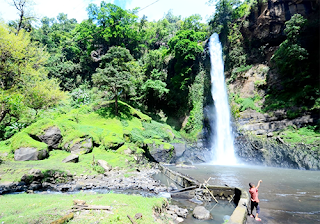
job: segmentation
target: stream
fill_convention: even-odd
[[[233,186],[249,190],[248,182],[252,182],[256,185],[261,178],[262,182],[259,189],[259,194],[261,213],[259,216],[262,220],[262,223],[289,223],[291,224],[320,223],[320,171],[311,171],[279,168],[256,166],[246,166],[242,165],[236,166],[228,166],[203,164],[201,165],[195,165],[197,169],[190,169],[171,167],[169,168],[173,170],[190,176],[201,182],[211,177],[209,184],[222,186],[226,185]],[[248,223],[254,223],[252,219],[248,217]]]

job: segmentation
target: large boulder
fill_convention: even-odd
[[[27,147],[23,147],[16,150],[15,149],[14,159],[17,161],[22,161],[37,160],[41,160],[47,158],[49,155],[47,149],[39,150],[37,148]]]
[[[73,154],[83,154],[90,153],[92,151],[93,147],[93,142],[91,138],[86,138],[84,139],[83,139],[78,142],[73,144],[73,141],[70,142],[65,144],[64,147],[65,150],[69,151]]]
[[[50,127],[47,129],[45,131],[44,135],[41,135],[37,137],[43,142],[47,144],[49,148],[57,149],[61,141],[62,137],[61,132],[59,128],[54,126],[55,127]]]
[[[147,144],[148,148],[147,152],[147,156],[152,160],[156,161],[157,162],[162,162],[167,163],[171,161],[174,155],[174,149],[173,145],[166,143],[161,144],[149,143],[151,144]]]
[[[212,217],[210,213],[205,207],[201,206],[197,206],[193,211],[193,217],[195,217],[197,219],[203,220],[207,220],[212,219]]]

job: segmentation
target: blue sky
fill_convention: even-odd
[[[203,23],[214,11],[214,7],[206,4],[207,0],[159,0],[159,1],[147,8],[139,12],[139,17],[145,14],[149,21],[161,19],[171,9],[174,15],[180,15],[184,18],[194,14],[200,14],[203,18]],[[33,7],[38,18],[45,16],[57,18],[55,17],[61,12],[67,14],[69,19],[74,18],[79,22],[87,18],[86,6],[87,7],[89,3],[100,4],[101,0],[33,0],[35,4]],[[13,20],[18,18],[17,11],[14,6],[9,4],[13,0],[0,0],[0,17],[6,21]],[[157,0],[105,0],[106,2],[110,2],[126,9],[132,9],[136,7],[144,8],[145,7],[156,1]]]

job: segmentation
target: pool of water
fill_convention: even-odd
[[[256,185],[261,178],[262,182],[259,189],[259,196],[260,202],[262,223],[295,223],[299,224],[306,223],[320,223],[320,171],[312,171],[256,166],[222,166],[203,164],[201,165],[196,165],[196,169],[186,169],[174,167],[170,167],[170,169],[189,175],[201,182],[211,177],[209,184],[214,185],[225,185],[238,187],[249,190],[248,182],[252,182]]]
[[[203,204],[198,204],[188,199],[180,199],[175,197],[170,199],[170,204],[179,206],[179,207],[183,208],[188,209],[188,214],[187,218],[183,221],[183,223],[188,224],[205,224],[220,223],[218,224],[224,223],[225,220],[229,220],[230,217],[234,210],[236,206],[231,200],[230,204],[228,201],[224,200],[219,200],[217,204],[215,201],[209,202],[203,202]],[[208,210],[209,210],[212,217],[212,219],[210,220],[201,220],[195,219],[192,215],[194,208],[199,205],[203,206]],[[182,188],[163,174],[162,173],[158,173],[153,176],[154,179],[158,180],[163,184],[169,186],[173,183],[178,189],[182,189]]]

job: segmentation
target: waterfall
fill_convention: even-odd
[[[230,119],[231,115],[229,106],[227,93],[224,75],[224,65],[222,55],[222,47],[219,38],[218,34],[214,33],[210,38],[209,47],[210,51],[211,69],[211,92],[214,103],[211,113],[212,113],[211,125],[212,133],[211,139],[212,163],[218,165],[233,165],[237,163],[236,158],[234,152],[234,139],[232,133],[231,123]]]

